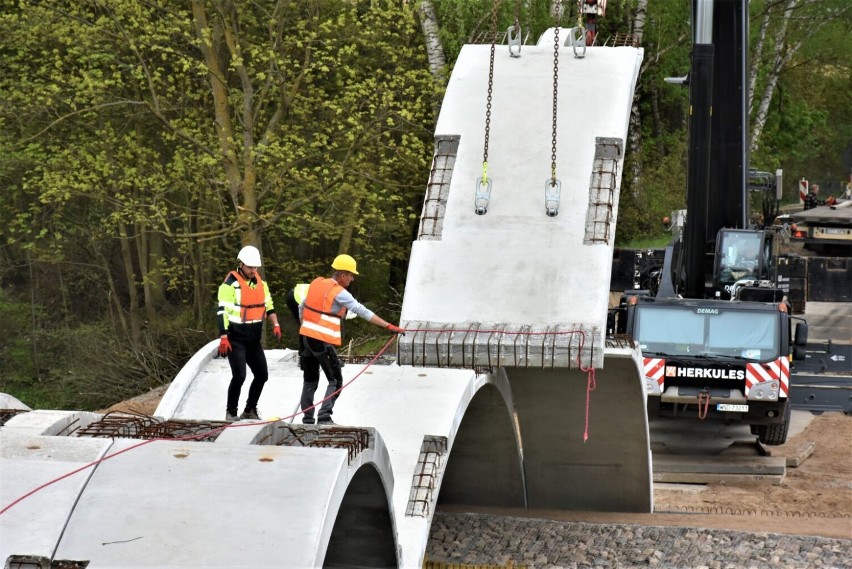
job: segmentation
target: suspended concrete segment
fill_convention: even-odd
[[[574,58],[571,47],[559,49],[557,111],[554,117],[554,52],[552,30],[535,46],[523,46],[520,58],[510,57],[506,46],[498,46],[494,64],[488,139],[487,184],[482,184],[488,90],[490,45],[465,45],[454,66],[440,113],[435,135],[435,153],[417,240],[413,243],[402,311],[403,326],[423,332],[407,334],[399,343],[400,364],[446,367],[517,367],[560,368],[604,365],[604,331],[627,126],[643,51],[632,47],[588,48],[583,59]],[[560,40],[570,35],[563,28]],[[555,149],[553,137],[554,119],[556,123]],[[551,170],[554,149],[555,171]]]
[[[522,437],[527,497],[531,507],[613,511],[650,511],[652,507],[652,477],[642,369],[638,352],[630,346],[605,346],[605,336],[611,269],[627,128],[643,51],[628,47],[586,49],[584,58],[575,58],[572,48],[562,46],[554,61],[554,29],[547,32],[537,46],[523,46],[520,58],[511,57],[504,45],[497,50],[489,94],[490,45],[465,45],[452,71],[435,133],[435,153],[417,240],[413,243],[402,313],[402,326],[410,331],[398,344],[400,364],[430,367],[460,367],[504,374],[510,383]],[[559,82],[554,113],[554,76]],[[573,34],[563,28],[560,43]],[[482,163],[487,143],[487,167]]]

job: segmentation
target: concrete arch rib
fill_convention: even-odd
[[[513,417],[513,408],[511,394],[505,372],[502,368],[492,376],[484,377],[473,397],[467,404],[453,440],[445,470],[441,481],[437,504],[448,504],[508,507],[526,507],[526,496],[519,437]]]
[[[99,465],[73,511],[56,553],[56,558],[91,561],[91,566],[110,567],[133,566],[160,567],[235,566],[256,567],[286,566],[297,567],[341,566],[340,543],[350,547],[354,532],[368,540],[348,552],[349,565],[396,566],[396,549],[390,499],[392,489],[387,454],[382,445],[352,458],[347,448],[301,448],[273,445],[250,445],[218,440],[214,443],[157,441]],[[118,452],[139,442],[118,438],[110,452]],[[366,518],[366,524],[356,529],[353,520]]]
[[[586,409],[587,373],[577,370],[550,370],[512,369],[507,372],[512,385],[524,442],[524,459],[529,507],[595,511],[648,512],[653,510],[652,471],[648,424],[645,409],[645,394],[640,374],[642,369],[635,351],[625,350],[607,350],[604,368],[596,370],[595,388],[590,394],[588,415]],[[588,416],[589,439],[583,440],[586,416]]]
[[[388,506],[388,497],[378,471],[371,465],[361,467],[349,483],[337,513],[325,553],[323,567],[370,567],[374,568],[395,567],[399,566],[392,512]]]

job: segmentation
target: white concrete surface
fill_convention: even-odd
[[[0,409],[32,410],[28,406],[23,403],[16,398],[8,394],[0,393]]]
[[[0,559],[5,563],[9,555],[18,554],[41,556],[50,559],[63,534],[68,518],[73,510],[77,499],[87,484],[93,469],[86,469],[79,473],[47,486],[25,498],[30,492],[103,457],[112,447],[112,439],[76,439],[42,435],[45,425],[41,422],[41,429],[26,425],[38,411],[13,417],[0,431],[0,509],[5,509],[17,500],[22,499],[0,516]]]

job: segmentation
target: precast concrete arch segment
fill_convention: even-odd
[[[417,368],[407,366],[347,365],[343,368],[344,382],[358,376],[342,393],[335,406],[334,421],[339,425],[375,429],[387,449],[391,482],[385,481],[385,489],[394,488],[391,501],[401,567],[421,567],[435,506],[442,492],[453,499],[475,492],[476,501],[501,496],[505,505],[524,506],[523,472],[510,385],[503,372],[477,374],[472,370]],[[165,400],[176,401],[174,418],[199,419],[221,416],[230,372],[227,361],[220,358],[208,358],[204,364],[192,370],[191,378],[171,386],[158,412],[166,408]],[[259,404],[260,415],[286,417],[297,411],[302,383],[302,373],[290,351],[266,351],[270,375]],[[259,427],[228,429],[217,441],[244,445],[280,436],[281,430],[300,427],[300,417],[296,415],[292,427],[281,423]],[[424,441],[434,441],[443,451],[427,459],[428,465],[421,461]],[[307,529],[319,520],[300,520]],[[318,490],[332,481],[316,480]],[[482,474],[490,470],[495,474],[488,476]]]
[[[346,450],[330,448],[309,449],[266,445],[235,445],[219,443],[157,441],[100,464],[74,510],[56,553],[58,559],[91,560],[90,567],[196,567],[200,566],[259,567],[276,566],[321,567],[333,532],[334,520],[345,498],[350,476]],[[385,496],[386,548],[395,554],[387,502]],[[139,442],[126,439],[117,439],[113,451]],[[375,470],[371,465],[364,465],[365,471]],[[362,475],[376,480],[374,473]],[[358,552],[352,551],[354,561]]]
[[[420,234],[412,246],[401,317],[403,327],[413,332],[400,339],[398,353],[401,364],[443,367],[524,367],[549,368],[603,366],[605,323],[627,127],[643,50],[629,47],[589,48],[584,59],[574,59],[570,46],[561,48],[558,64],[556,175],[562,185],[557,216],[547,216],[545,181],[551,178],[554,60],[552,34],[534,46],[524,46],[522,58],[495,57],[487,173],[491,188],[487,213],[478,216],[474,203],[477,181],[482,177],[490,51],[488,45],[464,45],[453,68],[435,130],[436,154],[424,204]]]
[[[380,436],[372,429],[326,430],[257,423],[228,429],[211,442],[117,438],[77,438],[72,425],[84,427],[101,418],[98,414],[33,411],[16,417],[0,431],[0,468],[3,474],[0,496],[4,507],[42,485],[46,486],[7,510],[0,519],[2,560],[84,560],[92,567],[292,566],[297,567],[344,566],[398,567],[399,563],[394,516],[390,504],[393,482],[388,452]],[[320,436],[318,448],[303,448],[287,438],[305,441]],[[346,444],[357,435],[360,444]],[[79,473],[62,478],[83,467]]]

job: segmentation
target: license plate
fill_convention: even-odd
[[[731,412],[739,412],[743,413],[748,412],[748,405],[738,404],[716,404],[716,411]]]

